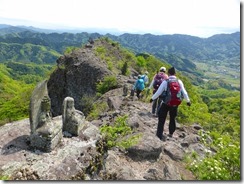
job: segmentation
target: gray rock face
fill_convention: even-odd
[[[128,153],[128,154],[132,159],[140,161],[143,160],[157,160],[159,157],[163,149],[162,145],[160,140],[155,137],[156,136],[150,133],[144,133],[138,144],[127,149]]]
[[[47,85],[49,97],[52,99],[52,104],[53,116],[57,116],[62,114],[62,104],[64,99],[68,96],[73,98],[75,102],[75,108],[81,111],[83,107],[81,102],[81,98],[86,94],[91,95],[96,95],[96,86],[97,82],[102,80],[105,76],[110,75],[113,73],[107,69],[106,63],[103,63],[91,50],[91,48],[82,48],[84,49],[78,50],[70,55],[64,56],[58,59],[58,68],[51,75]]]

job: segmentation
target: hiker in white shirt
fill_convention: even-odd
[[[167,139],[166,138],[163,134],[164,126],[165,122],[168,112],[169,112],[170,117],[169,128],[169,132],[168,136],[171,137],[173,137],[173,133],[175,132],[176,126],[175,117],[176,119],[178,109],[178,105],[176,106],[172,106],[168,105],[162,101],[158,113],[158,124],[156,136],[160,138],[159,139],[164,141]],[[168,80],[173,80],[176,79],[175,73],[176,75],[175,68],[173,67],[168,70],[169,78],[169,79],[162,82],[155,94],[152,97],[150,101],[151,102],[156,99],[159,98],[162,93],[167,90],[168,84]],[[178,80],[180,87],[181,93],[182,93],[184,98],[187,102],[187,106],[191,106],[191,103],[187,92],[184,87],[183,83],[179,78]]]

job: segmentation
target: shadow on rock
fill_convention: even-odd
[[[4,145],[2,149],[2,153],[3,155],[7,155],[12,154],[18,152],[22,150],[29,150],[29,143],[30,145],[29,135],[24,135],[20,136],[14,139],[5,145]]]

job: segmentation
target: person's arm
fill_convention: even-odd
[[[158,89],[154,95],[153,95],[151,99],[154,100],[158,98],[163,92],[164,91],[167,89],[167,82],[165,79],[160,85]]]
[[[148,88],[151,89],[153,85],[154,81],[154,79],[153,79],[150,84]]]
[[[154,80],[156,75],[155,74],[148,88],[151,89],[153,86]]]
[[[190,102],[190,100],[187,92],[185,88],[184,89],[184,85],[182,81],[180,80],[178,80],[181,88],[182,94],[183,92],[184,99],[188,102]]]

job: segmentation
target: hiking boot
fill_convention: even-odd
[[[167,139],[167,137],[163,135],[161,141],[164,141],[164,143]]]
[[[172,138],[173,136],[173,134],[168,134],[168,137]]]
[[[167,139],[167,138],[164,134],[161,139],[160,137],[160,140],[165,142]]]

